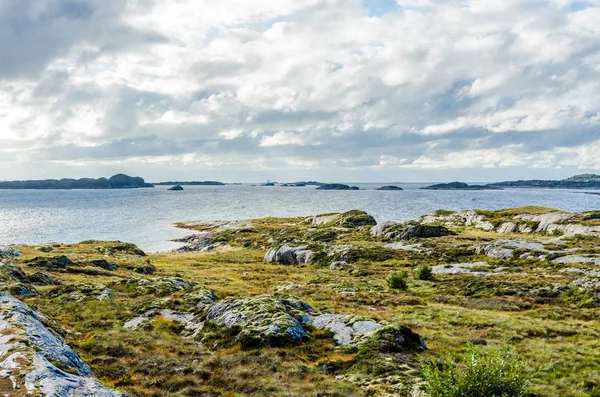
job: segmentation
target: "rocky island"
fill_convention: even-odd
[[[315,189],[318,190],[359,190],[359,188],[355,186],[351,186],[344,184],[340,184],[336,183],[334,184],[326,184],[320,185]]]
[[[538,188],[561,189],[600,189],[600,175],[594,174],[584,174],[571,177],[567,179],[559,180],[524,180],[500,182],[491,184],[488,186],[493,186],[505,188]]]
[[[426,190],[503,190],[499,187],[487,185],[469,185],[465,183],[459,182],[453,182],[451,183],[437,184],[421,188],[421,189]]]
[[[173,191],[182,191],[185,189],[180,185],[177,185],[173,186],[166,190]]]
[[[388,185],[390,186],[383,186],[379,188],[375,189],[377,190],[384,191],[400,191],[404,190],[400,187],[392,185]]]
[[[597,352],[600,309],[600,212],[570,213],[543,207],[528,207],[493,211],[437,211],[408,222],[379,222],[361,210],[296,218],[185,222],[175,225],[194,232],[176,252],[146,253],[131,243],[95,241],[41,246],[0,247],[0,325],[4,333],[0,341],[1,384],[4,395],[89,396],[263,396],[267,395],[376,396],[427,396],[441,375],[475,365],[468,357],[487,363],[503,362],[500,373],[520,395],[551,396],[594,396],[600,389]]]
[[[0,182],[0,189],[118,189],[145,188],[154,187],[154,185],[145,182],[143,178],[139,177],[133,177],[123,174],[117,174],[109,178],[103,178],[95,179],[91,178],[73,179],[66,179],[54,180],[56,179],[40,180],[10,181]]]

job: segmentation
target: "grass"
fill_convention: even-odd
[[[67,342],[83,357],[103,383],[135,396],[210,396],[319,395],[326,396],[405,395],[421,378],[415,360],[428,354],[452,357],[458,371],[468,358],[468,342],[484,340],[488,346],[480,354],[510,346],[526,366],[525,371],[531,378],[530,391],[539,396],[600,396],[600,377],[597,370],[600,359],[600,309],[589,293],[568,287],[577,274],[560,272],[569,266],[589,271],[590,265],[555,265],[535,260],[498,261],[476,255],[469,247],[504,237],[530,238],[522,235],[506,236],[467,227],[455,230],[459,234],[422,241],[424,252],[388,250],[369,237],[369,226],[342,229],[311,225],[302,218],[253,220],[253,229],[217,234],[234,249],[221,252],[151,253],[144,257],[132,247],[118,242],[90,242],[56,245],[53,252],[45,253],[23,246],[24,256],[15,260],[28,275],[41,270],[61,285],[51,286],[36,285],[39,296],[24,297],[26,302],[49,316],[65,329]],[[280,293],[293,294],[322,312],[349,314],[407,326],[422,337],[431,353],[378,352],[374,357],[367,351],[338,348],[327,332],[312,330],[309,342],[295,346],[243,350],[237,343],[213,350],[185,337],[179,325],[160,317],[135,331],[123,329],[122,324],[156,305],[186,312],[198,310],[186,300],[186,291],[141,294],[120,280],[176,276],[209,288],[220,298]],[[328,266],[285,266],[262,261],[270,236],[296,244],[352,244],[350,269],[343,271],[330,270]],[[76,271],[49,270],[30,267],[25,262],[39,256],[50,257],[66,255],[75,262],[74,270],[91,260],[105,259],[119,268],[90,275]],[[511,270],[490,276],[435,274],[435,283],[419,274],[437,264],[482,261]],[[85,300],[78,302],[65,300],[67,292],[98,284],[106,285],[115,291],[112,301]],[[576,237],[563,239],[557,249],[580,248],[588,254],[600,253],[599,237]],[[390,289],[384,280],[394,274],[411,289]],[[151,275],[137,273],[135,269],[151,264],[157,271]],[[500,216],[509,216],[524,210],[503,210]],[[549,211],[529,208],[526,213]],[[544,240],[549,236],[534,236]]]

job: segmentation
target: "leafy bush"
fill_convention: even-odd
[[[432,280],[433,278],[433,271],[431,267],[431,266],[424,264],[419,266],[415,269],[415,273],[416,277],[420,280],[425,280],[423,281]]]
[[[408,279],[408,272],[404,270],[402,271],[394,272],[389,275],[386,279],[387,284],[389,288],[394,289],[399,289],[403,290],[407,289],[408,285],[407,281]]]
[[[426,382],[425,389],[430,397],[524,397],[529,395],[529,378],[525,371],[525,364],[512,355],[509,348],[493,350],[489,352],[484,352],[472,345],[468,345],[466,361],[462,364],[455,363],[439,363],[432,360],[423,364],[423,376]]]

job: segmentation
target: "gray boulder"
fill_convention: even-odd
[[[0,258],[5,258],[21,256],[23,255],[23,252],[19,250],[12,247],[0,247]]]
[[[3,389],[3,393],[7,395],[33,395],[61,397],[125,397],[123,393],[108,388],[92,378],[93,374],[91,370],[65,342],[63,338],[46,326],[50,319],[32,310],[28,306],[6,293],[0,293],[0,328],[3,334],[0,340],[0,374],[4,378],[10,378],[11,382],[3,382],[7,389]],[[69,369],[68,373],[56,367],[53,363],[58,363]]]
[[[413,225],[410,225],[401,231],[394,237],[399,240],[409,240],[415,238],[433,238],[446,236],[452,233],[445,227],[441,226]]]
[[[272,248],[266,253],[264,260],[267,262],[274,262],[286,265],[301,265],[309,263],[313,255],[313,251],[308,249],[306,246],[294,247],[285,245],[278,249]]]
[[[312,311],[311,307],[305,303],[292,298],[277,298],[267,295],[239,298],[227,298],[209,307],[206,313],[206,318],[214,323],[219,328],[227,329],[229,333],[234,335],[236,340],[247,346],[267,345],[276,346],[299,343],[305,339],[306,334],[296,316],[300,317],[302,312]]]
[[[330,267],[331,270],[344,270],[350,267],[351,266],[349,263],[342,261],[336,261],[331,264]]]
[[[308,324],[311,324],[320,329],[325,329],[331,332],[338,345],[343,346],[356,345],[364,342],[366,338],[385,326],[372,320],[364,319],[360,319],[350,315],[334,314],[328,314],[312,315],[308,314],[303,317],[303,321]]]

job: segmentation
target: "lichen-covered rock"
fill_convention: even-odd
[[[23,252],[13,247],[0,247],[0,258],[6,258],[22,256]]]
[[[66,256],[62,255],[63,256],[49,257],[36,257],[32,259],[25,262],[28,266],[42,268],[50,270],[59,270],[64,269],[68,266],[73,264],[72,260]]]
[[[31,310],[28,306],[6,293],[0,293],[0,328],[2,332],[0,339],[0,377],[11,380],[8,382],[2,382],[5,388],[2,392],[7,395],[36,395],[52,397],[124,397],[125,395],[115,390],[107,388],[94,379],[92,371],[64,341],[62,337],[54,332],[45,325],[49,320],[44,316]],[[70,374],[60,369],[56,365],[69,370]]]
[[[136,273],[148,275],[153,274],[157,271],[157,268],[151,264],[145,264],[147,265],[143,265],[135,267],[134,270]]]
[[[20,283],[28,283],[30,282],[29,278],[18,265],[13,264],[9,263],[0,262],[0,281],[12,281]]]
[[[476,211],[468,210],[466,211],[457,211],[437,213],[431,213],[420,218],[419,223],[424,224],[441,224],[449,227],[464,226],[474,226],[486,230],[493,230],[494,226],[490,222],[486,221],[485,216],[476,213]]]
[[[96,260],[91,260],[84,263],[89,266],[98,267],[106,270],[113,271],[117,270],[118,265],[109,262],[105,259],[94,259]]]
[[[394,238],[400,240],[409,240],[415,238],[431,238],[447,236],[452,233],[445,227],[441,226],[412,225],[410,225],[398,233]]]
[[[190,290],[194,285],[180,278],[172,277],[170,278],[159,278],[137,279],[128,279],[117,282],[114,286],[123,286],[134,289],[137,294],[142,295],[167,296],[179,291]]]
[[[514,250],[508,248],[498,247],[493,245],[489,245],[482,248],[480,252],[491,258],[498,259],[511,259],[514,255]]]
[[[264,260],[267,262],[275,262],[287,265],[301,265],[309,263],[313,255],[313,251],[308,249],[306,246],[294,247],[285,245],[278,249],[272,248],[266,253]]]
[[[217,298],[213,291],[201,285],[194,285],[191,289],[186,291],[182,298],[185,303],[198,307],[203,308],[216,302]]]
[[[303,323],[311,324],[320,329],[325,329],[331,332],[338,345],[343,346],[356,345],[365,341],[368,336],[384,327],[385,326],[372,320],[358,318],[350,315],[334,314],[322,314],[316,315],[306,314],[303,318]]]
[[[563,256],[552,260],[551,262],[554,264],[592,264],[600,266],[600,256],[594,256],[572,255],[566,255],[568,256]]]
[[[89,283],[87,284],[71,285],[57,288],[48,293],[50,296],[54,296],[65,302],[81,302],[93,300],[112,300],[114,291],[105,285],[100,283]]]
[[[40,272],[34,272],[33,274],[29,275],[29,279],[32,284],[49,286],[47,285],[54,285],[56,284],[54,280],[51,277],[44,273]]]
[[[482,275],[491,273],[491,269],[490,265],[486,262],[471,262],[469,263],[463,263],[447,264],[437,265],[432,267],[432,272],[435,274],[465,274]]]
[[[401,227],[400,223],[388,221],[388,222],[379,223],[371,228],[370,231],[371,236],[376,238],[380,237],[384,237],[390,240],[390,236],[385,235],[389,233],[396,230]]]
[[[336,261],[331,264],[330,267],[331,270],[344,270],[351,266],[349,263],[342,261]]]
[[[313,225],[325,225],[349,228],[354,227],[369,226],[373,226],[377,224],[375,219],[364,211],[356,210],[352,210],[344,213],[324,214],[315,216],[309,219]]]
[[[297,312],[309,310],[310,306],[293,299],[276,298],[268,295],[239,298],[227,298],[209,307],[206,313],[206,318],[216,325],[217,329],[224,330],[235,340],[240,342],[244,346],[256,346],[265,345],[278,346],[299,343],[305,339],[306,333],[298,320],[294,316]],[[205,330],[203,329],[200,335],[206,338]]]
[[[412,223],[403,224],[392,222],[386,222],[373,227],[370,232],[372,237],[381,237],[387,241],[403,241],[418,238],[432,238],[450,235],[451,233],[446,227]]]

